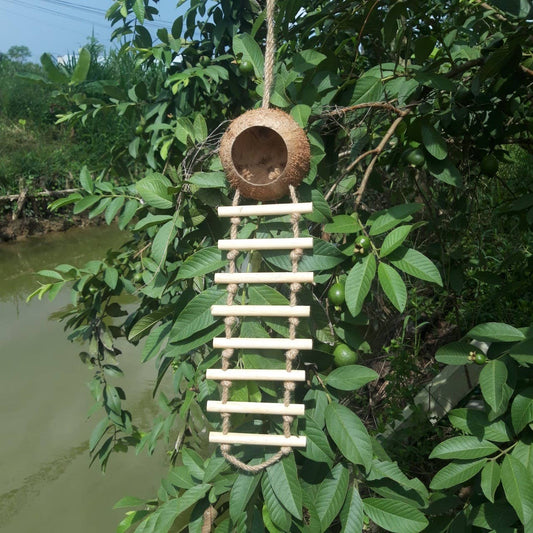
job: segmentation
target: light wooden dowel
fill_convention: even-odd
[[[259,216],[274,215],[283,215],[295,213],[303,214],[312,212],[313,208],[312,202],[303,202],[301,203],[273,204],[257,205],[225,206],[218,207],[218,215],[221,217]]]
[[[291,250],[297,248],[308,249],[313,248],[313,239],[305,237],[303,238],[287,238],[245,239],[234,239],[218,240],[218,248],[222,250]]]
[[[233,338],[215,337],[213,340],[213,348],[229,349],[274,349],[287,350],[291,349],[304,350],[311,350],[313,345],[313,339],[296,339],[274,338]]]
[[[293,370],[289,372],[285,370],[271,369],[230,369],[226,370],[218,369],[208,369],[206,372],[206,379],[218,381],[226,380],[233,381],[249,380],[256,381],[285,381],[302,382],[306,380],[306,374],[304,370]]]
[[[314,278],[313,273],[311,272],[298,272],[294,273],[290,272],[270,272],[242,273],[239,272],[235,273],[215,273],[215,283],[221,284],[244,283],[312,283]]]
[[[304,404],[291,404],[286,407],[283,403],[249,402],[244,402],[232,401],[225,403],[218,401],[207,401],[207,412],[230,413],[253,414],[302,416],[306,413]]]
[[[245,433],[230,433],[224,434],[221,432],[209,432],[209,443],[230,444],[236,444],[283,447],[306,447],[306,436],[296,436],[286,437],[283,435],[261,434]]]
[[[210,307],[212,316],[223,316],[276,317],[310,317],[310,306],[271,305],[214,305]]]

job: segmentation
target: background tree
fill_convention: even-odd
[[[21,45],[15,45],[8,48],[7,55],[10,60],[22,63],[27,62],[31,56],[31,51],[27,46]]]
[[[156,41],[143,24],[158,12],[148,0],[116,1],[108,12],[116,37],[126,40],[121,53],[133,53],[139,73],[151,73],[128,88],[102,83],[100,94],[89,97],[84,86],[65,92],[78,107],[58,116],[61,122],[89,122],[111,113],[137,124],[128,141],[95,176],[85,168],[79,178],[84,191],[53,204],[54,209],[70,203],[131,230],[131,239],[124,247],[79,269],[66,265],[41,273],[49,279],[33,294],[53,296],[67,284],[72,284],[74,306],[63,314],[71,338],[89,343],[81,358],[95,371],[90,390],[104,414],[90,438],[90,453],[105,467],[112,453],[132,447],[152,453],[159,441],[172,450],[170,470],[154,500],[125,499],[118,505],[140,507],[127,513],[118,530],[153,531],[357,531],[376,527],[395,532],[435,531],[528,530],[533,526],[533,436],[531,244],[533,213],[531,146],[533,60],[529,2],[426,1],[372,2],[280,2],[277,15],[278,50],[273,105],[287,110],[306,129],[312,148],[311,170],[298,195],[314,201],[315,213],[306,217],[303,232],[315,238],[314,253],[302,260],[304,268],[315,271],[316,286],[302,293],[302,300],[312,305],[312,320],[300,326],[302,335],[315,338],[315,349],[301,358],[309,372],[308,388],[298,391],[307,408],[299,429],[307,435],[309,446],[256,476],[234,471],[207,442],[207,431],[219,423],[204,411],[206,400],[217,396],[216,386],[204,380],[205,369],[217,364],[220,355],[208,345],[225,326],[209,313],[210,306],[226,297],[213,283],[213,273],[227,264],[215,244],[229,229],[216,215],[216,207],[231,200],[216,152],[218,139],[228,120],[259,104],[263,89],[264,10],[256,1],[192,2],[170,31],[158,29]],[[403,407],[412,406],[415,393],[439,370],[438,363],[479,369],[479,410],[465,400],[434,426],[422,416],[406,431],[395,431],[393,422]],[[121,336],[144,343],[142,361],[156,362],[156,390],[161,411],[150,428],[138,428],[127,408],[126,392],[115,383],[122,372],[114,339]],[[240,236],[284,236],[290,229],[286,219],[244,225]],[[244,320],[240,324],[242,336],[264,336],[287,331],[283,322]],[[118,185],[119,157],[126,153],[147,171],[132,185]],[[287,295],[278,287],[262,287],[240,296],[250,303],[283,303]],[[276,395],[272,387],[248,383],[233,389],[233,399],[267,399]],[[257,269],[290,270],[286,256],[267,252],[249,258]],[[241,365],[278,364],[255,351],[241,353]],[[139,297],[134,310],[121,308],[116,298],[128,292]],[[236,422],[240,430],[253,430],[253,421],[244,417]],[[276,422],[264,421],[266,430],[276,431]]]

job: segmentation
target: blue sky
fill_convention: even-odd
[[[0,52],[6,52],[12,45],[26,45],[32,53],[32,60],[38,62],[40,55],[45,51],[56,57],[75,52],[87,42],[87,38],[94,32],[95,37],[108,47],[111,33],[110,25],[103,14],[113,4],[112,0],[0,0]],[[158,27],[170,28],[172,23],[178,14],[176,7],[176,0],[161,0],[156,6],[161,11],[155,21],[147,26],[153,35]]]

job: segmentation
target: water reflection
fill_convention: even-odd
[[[48,318],[69,303],[68,290],[51,302],[46,298],[25,303],[26,296],[37,286],[33,272],[63,263],[81,265],[89,260],[103,257],[107,249],[123,242],[125,236],[115,228],[101,227],[75,230],[64,233],[34,238],[18,243],[0,245],[0,418],[2,426],[0,445],[0,533],[20,533],[34,531],[61,533],[79,533],[112,532],[123,515],[123,510],[112,510],[112,505],[125,494],[151,498],[156,492],[159,482],[158,472],[164,474],[166,461],[162,451],[158,457],[135,456],[132,452],[112,457],[106,475],[101,474],[97,465],[90,469],[86,442],[91,431],[102,416],[98,413],[87,421],[91,399],[86,385],[92,374],[81,363],[78,357],[79,347],[67,341],[63,325]],[[154,372],[152,364],[140,365],[140,351],[125,343],[119,347],[124,351],[119,361],[126,377],[115,380],[128,394],[126,405],[140,425],[146,427],[156,410],[151,397]]]

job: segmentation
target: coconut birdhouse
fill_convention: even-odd
[[[249,111],[232,121],[222,138],[219,152],[221,161],[229,181],[234,188],[238,189],[243,197],[265,201],[278,199],[288,194],[290,185],[297,186],[308,173],[310,161],[310,146],[305,132],[291,116],[278,109],[263,108]]]

